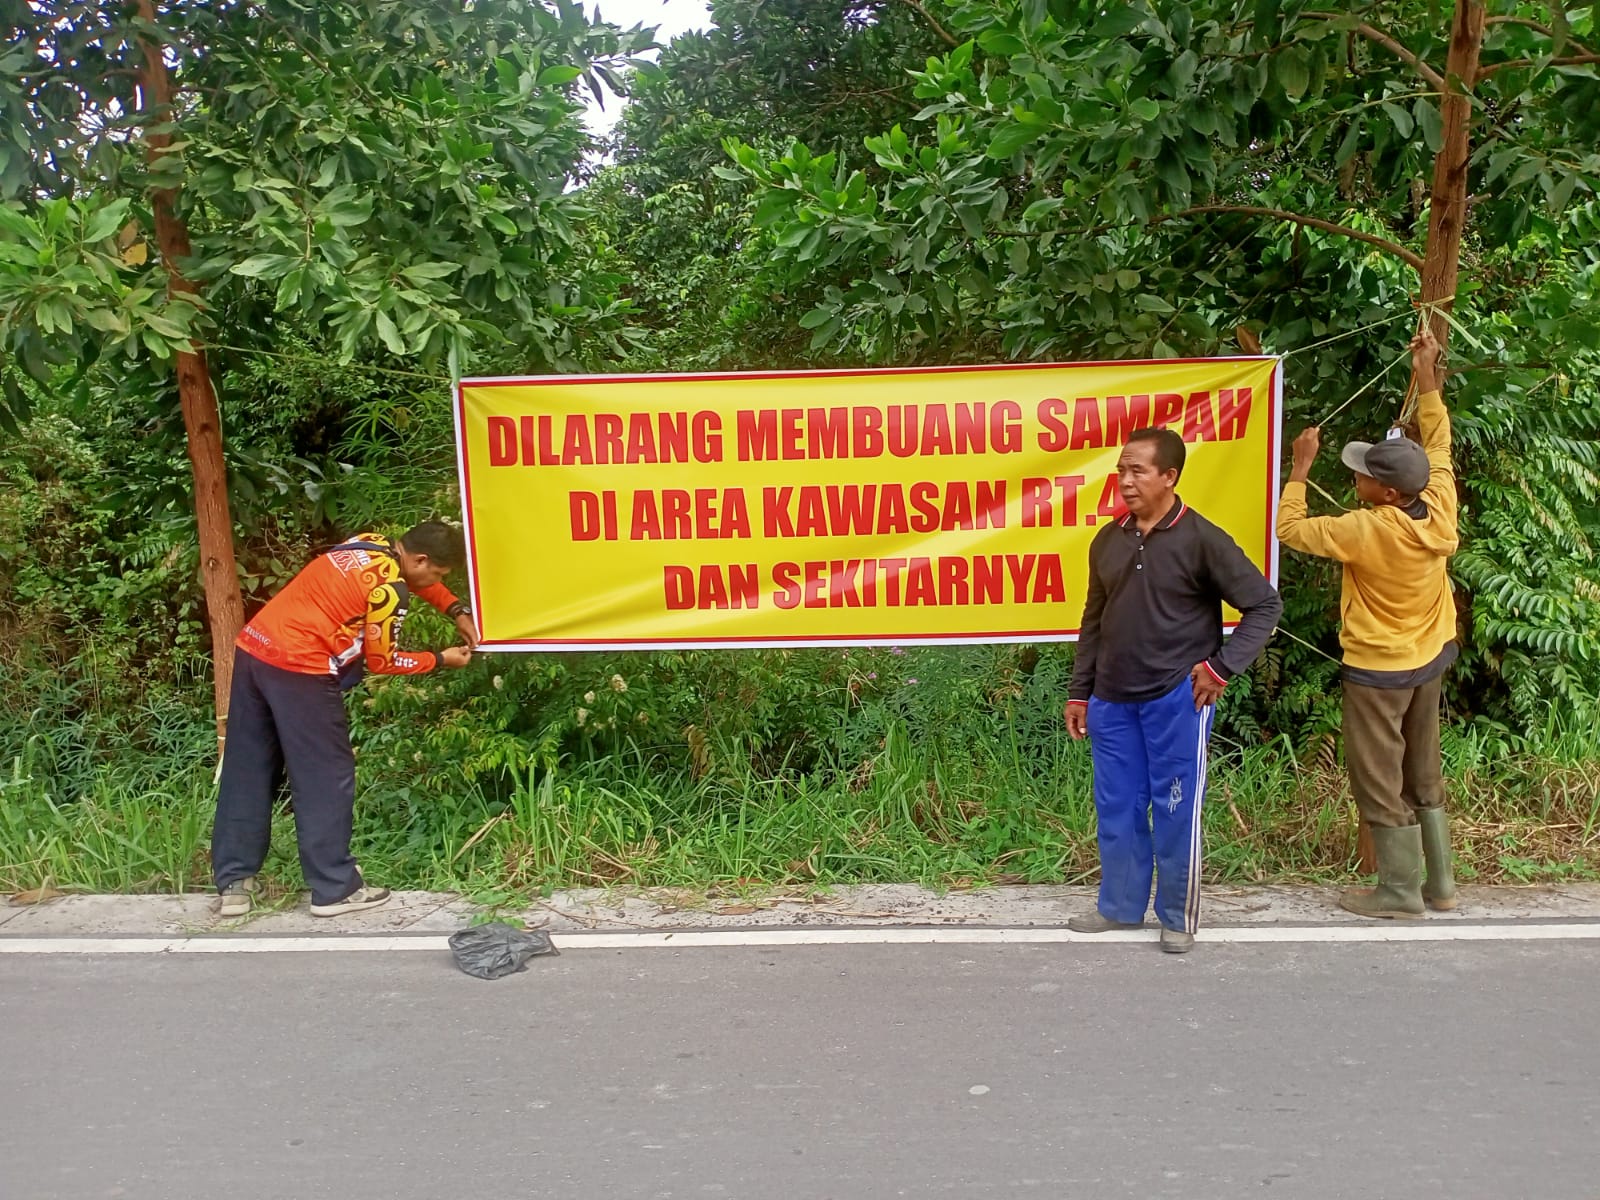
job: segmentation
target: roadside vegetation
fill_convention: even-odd
[[[1327,417],[1326,444],[1385,429],[1404,402],[1403,355],[1421,303],[1448,341],[1465,541],[1455,564],[1464,654],[1447,681],[1445,756],[1464,879],[1507,882],[1600,878],[1600,114],[1600,40],[1593,8],[1379,0],[1341,15],[1277,0],[1080,5],[1062,0],[716,0],[714,31],[680,38],[647,63],[648,32],[596,24],[574,5],[505,0],[490,27],[451,6],[218,2],[146,7],[168,32],[165,51],[146,56],[149,29],[102,5],[54,0],[1,7],[0,118],[19,136],[0,140],[0,889],[178,890],[205,887],[215,759],[213,648],[314,554],[357,529],[459,514],[448,384],[451,373],[695,370],[1212,355],[1255,343],[1286,356],[1286,431]],[[357,850],[375,882],[497,896],[584,885],[762,888],[908,879],[943,887],[1088,880],[1095,862],[1087,747],[1068,741],[1060,717],[1071,647],[1047,646],[490,656],[437,680],[370,680],[350,700],[359,776]],[[1286,554],[1284,630],[1223,703],[1206,817],[1209,877],[1226,882],[1337,880],[1354,868],[1354,819],[1339,764],[1335,570]],[[632,97],[611,145],[590,146],[579,119],[581,91],[609,80]],[[1466,138],[1464,186],[1442,200],[1437,172],[1455,123]],[[266,874],[284,890],[299,885],[287,813]],[[1468,104],[1451,31],[1481,18]],[[1332,503],[1353,502],[1331,454],[1316,480]],[[406,628],[419,645],[448,640],[448,627],[419,612]],[[172,108],[149,110],[150,83],[164,63]],[[1445,200],[1463,215],[1453,236],[1431,221]]]

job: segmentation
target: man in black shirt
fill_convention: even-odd
[[[1069,920],[1069,927],[1081,933],[1140,927],[1150,904],[1152,875],[1163,950],[1181,954],[1192,947],[1199,918],[1202,808],[1213,707],[1229,679],[1247,668],[1263,648],[1281,615],[1281,599],[1228,534],[1186,506],[1175,492],[1187,453],[1181,436],[1168,429],[1144,428],[1132,433],[1118,460],[1119,489],[1129,513],[1097,534],[1090,548],[1090,580],[1064,719],[1073,738],[1090,737],[1102,878],[1096,912]],[[1230,640],[1223,642],[1222,602],[1239,609],[1242,619]]]

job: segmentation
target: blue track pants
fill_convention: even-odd
[[[1202,848],[1201,813],[1206,783],[1207,747],[1214,709],[1195,710],[1191,683],[1187,678],[1161,698],[1135,704],[1090,699],[1087,716],[1091,747],[1102,876],[1097,907],[1104,916],[1123,923],[1141,923],[1149,905],[1154,872],[1156,914],[1163,927],[1193,933],[1198,929]]]

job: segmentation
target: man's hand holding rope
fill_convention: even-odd
[[[1292,446],[1292,470],[1289,478],[1290,482],[1307,482],[1313,464],[1320,450],[1320,427],[1312,426],[1302,431],[1295,439]]]
[[[1441,390],[1441,381],[1439,365],[1443,350],[1430,328],[1425,323],[1421,330],[1411,341],[1409,345],[1417,390],[1421,393]]]

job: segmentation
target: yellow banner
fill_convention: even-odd
[[[1275,506],[1281,415],[1278,359],[1249,358],[849,371],[462,380],[456,394],[457,445],[469,545],[471,591],[486,648],[535,650],[1063,640],[1075,638],[1087,588],[1087,552],[1097,529],[1125,512],[1114,484],[1117,455],[1133,428],[1161,424],[1182,433],[1189,457],[1178,489],[1185,502],[1221,526],[1276,583]]]

